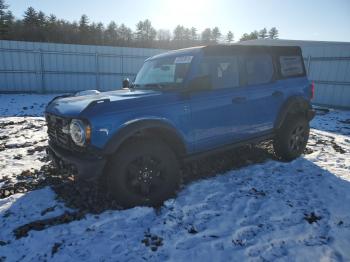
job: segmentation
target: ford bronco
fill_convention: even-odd
[[[266,140],[272,140],[276,156],[282,160],[289,161],[299,157],[305,149],[309,135],[309,121],[315,116],[309,101],[313,96],[313,84],[307,80],[301,49],[297,47],[274,47],[231,45],[217,45],[190,48],[167,52],[147,59],[133,82],[123,81],[123,89],[107,92],[87,91],[66,97],[57,97],[48,104],[45,114],[48,128],[49,142],[48,152],[54,163],[60,167],[72,167],[76,172],[77,176],[86,179],[104,177],[106,187],[121,204],[128,207],[138,205],[156,205],[161,203],[175,192],[180,182],[179,170],[182,160],[240,145],[256,143]]]

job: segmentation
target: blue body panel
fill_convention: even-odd
[[[264,135],[272,132],[277,116],[286,100],[293,96],[300,96],[308,100],[310,99],[310,85],[306,77],[297,77],[274,81],[263,85],[247,85],[229,88],[192,92],[186,89],[187,83],[196,76],[196,68],[203,55],[200,48],[192,48],[159,55],[150,59],[156,59],[168,56],[190,55],[194,57],[183,87],[174,90],[163,91],[147,90],[122,90],[106,92],[94,95],[70,97],[59,99],[48,105],[47,112],[62,116],[85,119],[89,122],[92,128],[91,145],[98,148],[103,149],[112,137],[126,127],[138,121],[149,120],[154,120],[164,123],[173,128],[185,145],[188,154],[196,153],[209,150],[224,145]]]

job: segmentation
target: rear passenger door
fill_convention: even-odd
[[[272,131],[275,118],[284,99],[284,92],[282,86],[274,79],[276,78],[274,62],[272,56],[268,53],[250,53],[241,56],[241,60],[243,83],[242,87],[236,90],[233,101],[234,112],[241,114],[240,130],[236,132],[240,139],[245,138],[250,138],[255,137],[269,133]]]

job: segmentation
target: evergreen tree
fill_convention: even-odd
[[[98,23],[92,23],[92,25],[90,27],[90,31],[92,39],[91,38],[92,44],[99,45],[104,44],[104,25],[100,22]]]
[[[8,33],[9,29],[9,23],[13,21],[13,17],[11,12],[9,11],[7,11],[8,5],[5,4],[4,0],[0,0],[0,39],[4,39]]]
[[[259,35],[258,31],[254,30],[256,31],[251,32],[250,34],[244,33],[240,39],[241,43],[242,41],[251,40],[258,39]]]
[[[6,11],[8,7],[8,5],[6,5],[4,0],[0,0],[0,20],[6,13]]]
[[[32,7],[30,7],[25,11],[23,19],[24,29],[26,29],[22,31],[22,36],[25,40],[30,41],[37,41],[41,42],[42,41],[46,41],[45,37],[45,33],[43,29],[44,25],[43,22],[44,18],[44,14],[40,11],[40,16],[39,18],[39,13]]]
[[[106,27],[101,23],[90,22],[86,15],[82,15],[78,22],[72,22],[58,18],[51,13],[48,17],[44,12],[35,10],[33,7],[28,7],[24,13],[23,17],[19,19],[15,19],[5,2],[7,0],[0,0],[0,39],[65,43],[76,44],[90,44],[120,46],[134,46],[153,47],[170,49],[193,46],[203,44],[212,44],[220,42],[222,35],[218,27],[204,29],[199,35],[195,27],[187,28],[181,25],[176,26],[172,35],[169,30],[163,29],[156,31],[149,19],[137,23],[135,33],[130,28],[123,24],[119,26],[113,21],[109,23]],[[278,37],[278,31],[274,26],[267,34],[265,28],[258,32],[254,31],[248,34],[242,34],[241,41],[252,39],[263,38],[269,37],[274,39]],[[230,43],[234,41],[234,34],[230,30],[225,37],[226,42]]]
[[[87,15],[83,14],[80,19],[79,22],[79,30],[82,31],[88,31],[89,25],[89,17],[88,19]]]
[[[135,35],[137,40],[139,41],[143,41],[145,40],[144,37],[145,39],[144,33],[145,35],[144,30],[144,25],[143,21],[139,21],[136,25],[136,30]]]
[[[230,31],[227,33],[226,40],[229,44],[230,43],[234,41],[234,34]]]
[[[201,34],[201,39],[204,44],[208,44],[211,43],[212,39],[212,32],[210,28],[206,28]]]
[[[37,17],[37,22],[39,27],[43,27],[45,26],[47,22],[47,18],[45,14],[41,11],[39,11]]]
[[[55,42],[60,41],[61,37],[60,38],[59,25],[59,21],[58,21],[56,16],[52,14],[50,14],[46,19],[46,41],[49,42]]]
[[[191,39],[191,29],[187,28],[184,28],[184,39],[187,44]]]
[[[49,24],[56,24],[57,22],[57,18],[54,14],[50,14],[47,20]]]
[[[120,39],[122,44],[130,44],[132,40],[132,30],[123,24],[121,24],[120,28],[119,26],[119,31]]]
[[[258,31],[254,30],[256,31],[251,32],[249,36],[250,38],[250,40],[258,39],[259,38],[259,34]]]
[[[174,28],[174,33],[173,33],[174,35],[173,40],[176,41],[183,41],[185,38],[185,28],[181,25],[177,25],[175,29]]]
[[[7,11],[8,5],[6,5],[4,0],[0,0],[0,24],[4,24],[5,22],[5,16]]]
[[[218,43],[221,36],[221,33],[218,27],[214,27],[216,28],[213,28],[212,33],[212,40],[216,43]]]
[[[7,11],[5,15],[5,23],[9,25],[9,26],[15,22],[15,17],[14,17],[12,12],[11,11]]]
[[[89,44],[91,43],[90,34],[89,17],[88,19],[87,15],[83,14],[80,19],[79,22],[79,29],[80,39],[79,43],[82,44]]]
[[[28,26],[37,26],[39,24],[38,21],[38,14],[34,8],[32,7],[28,7],[24,14],[23,23]]]
[[[268,29],[264,28],[260,30],[258,36],[260,37],[258,38],[265,39],[268,37],[267,30]]]
[[[138,22],[138,23],[136,26],[136,39],[144,43],[146,43],[154,40],[156,36],[156,31],[153,27],[150,21],[151,20],[146,19],[146,20]]]
[[[249,40],[249,34],[245,33],[241,36],[240,41],[240,42],[244,41]]]
[[[279,32],[278,31],[276,27],[272,27],[269,31],[269,38],[272,39],[278,39]]]
[[[189,38],[193,41],[196,41],[198,39],[197,30],[195,27],[191,27],[190,32],[191,32],[190,35],[191,37]]]
[[[111,21],[108,25],[106,30],[105,33],[105,42],[108,44],[114,45],[118,43],[119,37],[118,27],[116,23],[113,21]]]

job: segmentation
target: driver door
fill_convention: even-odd
[[[209,56],[203,58],[199,68],[198,76],[209,75],[212,83],[212,89],[193,92],[190,99],[190,103],[192,115],[192,130],[195,142],[195,151],[206,151],[232,142],[233,137],[232,132],[235,121],[232,113],[233,107],[232,100],[234,93],[240,82],[239,77],[239,64],[237,56]]]

